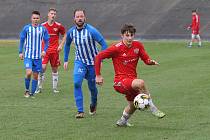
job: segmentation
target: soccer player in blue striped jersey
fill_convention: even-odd
[[[66,42],[64,48],[64,69],[66,70],[68,67],[68,57],[69,55],[71,42],[73,41],[76,49],[75,52],[74,71],[73,75],[74,79],[74,95],[77,108],[78,111],[75,117],[78,118],[84,118],[83,97],[82,89],[82,85],[83,79],[86,79],[88,83],[88,87],[90,92],[91,97],[90,110],[89,114],[93,116],[96,112],[97,100],[97,96],[98,92],[95,81],[94,59],[94,58],[98,53],[98,49],[96,43],[100,44],[102,50],[106,49],[107,45],[104,38],[98,30],[89,24],[86,23],[86,20],[85,11],[80,9],[78,9],[74,11],[74,18],[75,26],[74,26],[68,30],[67,35]]]
[[[25,87],[26,91],[25,92],[24,97],[28,98],[29,96],[33,97],[37,86],[38,81],[38,74],[42,69],[42,58],[46,53],[48,46],[49,36],[47,31],[46,28],[39,24],[40,22],[40,15],[39,11],[33,11],[31,17],[31,24],[25,25],[22,30],[20,34],[20,35],[19,56],[21,60],[24,60],[24,66],[26,71],[25,80]],[[33,72],[33,78],[32,82],[31,91],[31,93],[29,89],[30,87],[31,76]],[[44,39],[45,45],[44,50],[42,50],[42,42]],[[24,48],[24,52],[23,54],[23,50]]]

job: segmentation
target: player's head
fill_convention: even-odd
[[[135,26],[134,28],[133,24],[124,24],[121,29],[121,36],[124,44],[125,42],[125,45],[130,46],[131,45],[135,35],[136,31]]]
[[[193,9],[192,11],[192,15],[196,14],[197,13],[197,9]]]
[[[31,21],[33,26],[37,26],[40,22],[40,12],[38,11],[33,11],[31,17]]]
[[[86,10],[80,9],[76,9],[74,12],[74,21],[78,28],[82,28],[86,20],[85,11]]]
[[[55,8],[50,8],[48,11],[48,20],[54,21],[56,17],[57,11]]]

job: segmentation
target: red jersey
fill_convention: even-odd
[[[136,69],[139,58],[141,58],[144,62],[145,64],[149,64],[150,60],[150,58],[146,52],[144,48],[143,44],[138,41],[133,41],[131,47],[129,48],[122,42],[115,44],[105,50],[100,52],[95,58],[95,69],[96,75],[100,75],[100,63],[103,59],[108,58],[112,58],[113,63],[115,72],[115,80],[117,79],[119,80],[125,78],[136,78],[137,76]]]
[[[56,22],[55,21],[53,25],[49,25],[48,22],[44,22],[42,25],[48,30],[48,33],[50,37],[49,42],[49,47],[47,51],[48,53],[52,53],[57,52],[57,49],[59,45],[59,34],[64,35],[65,33],[65,29],[63,25],[60,23]]]
[[[200,16],[197,14],[193,15],[192,16],[192,22],[190,26],[192,30],[192,34],[199,34],[200,20]]]

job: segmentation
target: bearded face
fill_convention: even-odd
[[[82,28],[86,20],[86,19],[85,15],[83,11],[76,11],[74,17],[74,21],[77,26],[77,27]]]

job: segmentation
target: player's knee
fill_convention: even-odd
[[[145,82],[144,84],[144,80],[140,79],[137,79],[139,80],[135,82],[137,82],[137,86],[140,88],[144,86]]]
[[[74,84],[74,88],[81,88],[82,84],[81,82],[77,81],[75,81]]]
[[[139,80],[139,84],[142,86],[144,86],[145,82],[144,84],[144,80],[140,79]]]
[[[97,90],[95,82],[93,84],[89,85],[88,86],[90,91],[96,91]]]
[[[33,75],[33,79],[38,80],[38,72],[34,72]]]
[[[26,76],[27,78],[31,77],[32,73],[32,71],[28,70],[26,72]]]
[[[57,67],[52,67],[52,72],[54,73],[58,73],[58,71]]]

